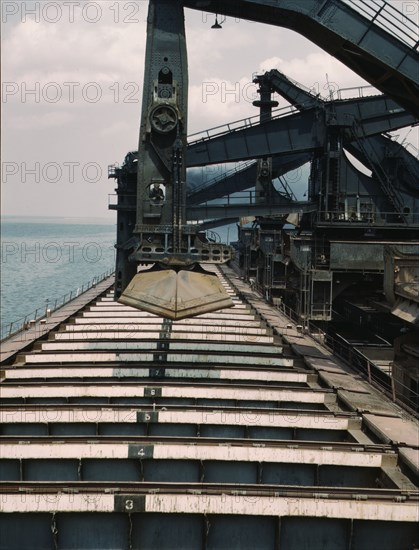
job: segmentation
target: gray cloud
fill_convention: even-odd
[[[91,8],[83,13],[82,7],[86,2],[71,2],[73,11],[63,9],[61,17],[55,22],[54,3],[46,0],[42,2],[2,2],[3,15],[3,144],[2,148],[3,174],[3,214],[102,217],[114,218],[115,214],[107,211],[107,194],[113,192],[114,180],[107,180],[107,164],[122,161],[126,152],[137,147],[140,113],[146,31],[147,1],[89,2]],[[210,30],[214,15],[185,10],[188,47],[190,86],[189,133],[257,114],[251,102],[255,95],[252,79],[254,74],[274,67],[308,87],[317,86],[320,93],[327,96],[326,75],[329,81],[342,87],[359,86],[366,82],[304,38],[289,30],[230,19],[226,20],[221,31]],[[100,166],[101,175],[98,181],[86,180],[83,168],[90,164]],[[62,169],[62,176],[55,182],[53,162]],[[41,10],[38,15],[29,13],[38,3]],[[73,163],[72,178],[65,163]],[[41,178],[37,180],[37,162]],[[18,6],[18,12],[13,14],[14,6]]]

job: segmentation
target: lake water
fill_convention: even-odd
[[[114,268],[116,231],[115,225],[111,222],[76,219],[43,219],[7,217],[1,221],[1,322],[3,329],[10,322],[19,320],[37,309],[53,305],[55,301],[71,291],[76,291],[93,279]]]

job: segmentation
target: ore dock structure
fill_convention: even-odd
[[[150,0],[143,100],[138,151],[128,152],[123,165],[110,167],[109,176],[116,180],[117,252],[115,275],[103,279],[78,297],[3,340],[1,352],[1,483],[0,550],[86,549],[411,550],[419,548],[418,329],[419,160],[407,147],[394,141],[388,132],[419,123],[418,28],[405,14],[381,0],[234,0]],[[299,32],[369,81],[382,94],[321,98],[274,69],[256,77],[260,93],[258,119],[207,131],[187,140],[187,65],[183,13],[184,7],[286,27]],[[350,341],[333,323],[335,316],[399,331],[392,347]],[[194,188],[188,186],[187,168],[236,161],[247,161],[223,177]],[[205,230],[249,216],[255,220],[251,227],[240,225],[236,250],[208,238]],[[307,201],[296,201],[284,175],[311,161]],[[349,162],[347,152],[371,169],[369,177]],[[275,112],[274,92],[283,96],[291,106]],[[232,200],[245,190],[248,200]]]

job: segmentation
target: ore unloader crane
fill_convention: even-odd
[[[225,292],[216,275],[205,270],[200,266],[200,262],[216,264],[226,262],[232,258],[233,248],[219,243],[208,242],[198,225],[186,224],[186,165],[184,160],[186,147],[188,74],[183,9],[182,3],[169,0],[151,0],[149,4],[143,97],[140,131],[136,188],[136,215],[134,228],[132,216],[122,208],[118,210],[118,229],[124,237],[117,244],[116,297],[121,303],[132,306],[172,319],[178,319],[232,306],[232,301]],[[136,274],[138,264],[151,267]],[[119,189],[118,194],[123,195],[124,191]]]

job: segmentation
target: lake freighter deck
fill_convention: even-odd
[[[112,281],[108,279],[31,328],[3,342],[1,456],[2,504],[0,548],[113,548],[209,548],[296,549],[409,549],[418,547],[418,422],[407,414],[270,305],[228,267],[214,268],[235,304],[233,308],[172,322],[113,302]]]

